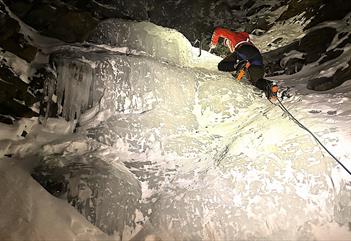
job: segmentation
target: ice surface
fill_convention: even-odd
[[[2,197],[0,201],[1,216],[0,221],[0,239],[3,240],[94,240],[112,240],[108,236],[85,220],[78,212],[64,202],[50,195],[47,191],[31,178],[29,174],[19,166],[13,160],[7,159],[0,159],[0,178],[1,182],[0,191]]]
[[[48,157],[44,157],[32,172],[32,176],[53,195],[66,200],[93,224],[110,235],[114,234],[123,233],[124,227],[127,226],[133,227],[134,218],[134,214],[139,205],[139,201],[141,196],[141,190],[140,185],[131,172],[115,158],[106,155],[105,151],[99,151],[99,145],[87,140],[79,139],[74,141],[70,140],[66,141],[66,145],[63,149],[59,148],[44,147],[47,153],[51,150],[55,150]],[[56,152],[60,155],[51,155]],[[95,146],[95,149],[90,147]]]
[[[212,55],[208,55],[204,50],[204,56],[198,58],[198,52],[193,50],[193,48],[190,43],[182,34],[175,30],[158,26],[150,22],[137,22],[118,19],[110,19],[99,24],[95,31],[90,36],[88,40],[97,44],[106,44],[111,46],[124,47],[141,51],[146,55],[161,61],[169,62],[178,65],[194,67],[205,67],[215,69],[220,58]],[[212,66],[208,63],[213,63]]]

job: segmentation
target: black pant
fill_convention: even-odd
[[[271,89],[272,83],[272,81],[263,78],[264,74],[264,66],[262,65],[259,66],[255,65],[251,65],[245,73],[246,76],[249,81],[255,86],[259,89],[264,91],[265,92]],[[236,52],[234,52],[228,56],[218,63],[218,70],[226,72],[232,72],[237,73],[245,65],[245,61],[244,64],[237,63],[238,59],[238,56]]]

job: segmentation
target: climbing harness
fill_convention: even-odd
[[[238,72],[236,76],[236,78],[239,82],[248,72],[248,68],[249,69],[251,65],[254,66],[263,66],[263,62],[255,58],[259,56],[259,52],[253,56],[247,56],[237,51],[236,53],[240,61],[237,63],[236,67]]]
[[[341,166],[342,166],[345,171],[349,174],[351,175],[351,171],[346,168],[328,149],[325,146],[315,135],[312,131],[311,131],[294,117],[282,103],[279,99],[280,98],[277,98],[278,104],[276,104],[271,101],[270,102],[275,105],[279,106],[283,112],[287,114],[299,127],[311,134],[311,135],[330,156]]]
[[[240,69],[236,77],[237,80],[239,81],[244,77],[246,72],[251,65],[252,64],[248,61],[246,61],[245,65]]]

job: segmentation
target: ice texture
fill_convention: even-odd
[[[89,187],[98,183],[111,189],[97,188],[98,191],[111,192],[105,197],[112,202],[111,207],[101,199],[104,204],[103,225],[101,229],[108,233],[115,231],[122,240],[143,240],[149,235],[157,235],[163,240],[227,240],[232,239],[251,240],[255,239],[276,240],[308,240],[323,239],[320,234],[342,230],[343,237],[350,237],[347,227],[350,207],[348,179],[345,174],[308,134],[296,125],[277,107],[262,97],[262,93],[246,82],[235,82],[231,75],[213,71],[216,58],[209,58],[207,64],[194,65],[194,56],[181,52],[193,50],[182,34],[147,23],[139,23],[122,20],[106,20],[89,39],[99,45],[67,46],[56,50],[51,56],[51,67],[57,76],[55,82],[51,79],[46,89],[48,100],[55,100],[57,95],[58,114],[77,125],[73,134],[41,146],[44,150],[39,153],[37,158],[41,163],[33,173],[43,185],[55,186],[60,183],[60,178],[48,178],[62,173],[63,179],[74,186],[74,195],[63,193],[59,197],[70,202],[80,211],[100,211],[99,205],[89,205],[83,202],[93,200],[95,191]],[[318,95],[312,93],[294,96],[284,103],[294,115],[321,137],[322,141],[348,166],[351,154],[349,150],[350,134],[346,126],[350,125],[350,85],[344,85],[345,92],[338,90]],[[92,213],[84,214],[91,223],[96,224]],[[33,132],[26,137],[32,141],[39,137]],[[296,77],[300,81],[308,79],[310,71],[305,75]],[[78,206],[73,200],[84,200]],[[115,209],[115,202],[123,205]],[[125,208],[121,215],[115,213]],[[319,106],[320,112],[312,111]],[[124,196],[130,197],[131,205]],[[127,51],[120,51],[125,46]],[[86,170],[90,175],[83,175]]]

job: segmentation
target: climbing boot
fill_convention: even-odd
[[[271,87],[270,101],[271,99],[273,101],[277,100],[278,96],[277,97],[278,91],[279,90],[277,85],[275,84],[274,83]]]
[[[265,90],[265,93],[268,100],[272,101],[276,101],[278,97],[277,95],[278,91],[278,87],[277,85],[273,83],[273,84],[268,85]]]

